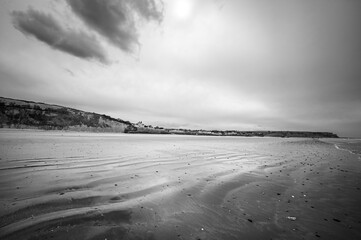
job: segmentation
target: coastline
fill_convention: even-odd
[[[108,133],[123,134],[121,133],[144,135],[175,135],[198,136],[206,136],[247,137],[266,137],[289,138],[339,138],[336,134],[329,132],[296,131],[249,131],[227,130],[200,130],[178,129],[172,129],[162,128],[162,132],[152,127],[148,128],[138,128],[133,126],[132,125],[133,130],[125,131],[114,131],[110,128],[97,128],[86,126],[70,126],[63,128],[55,128],[53,129],[46,126],[40,127],[29,126],[11,127],[4,127],[0,128],[0,129],[27,130],[57,132],[67,132],[90,133]]]
[[[81,110],[55,105],[29,101],[12,99],[8,98],[0,97],[0,127],[5,128],[33,129],[56,130],[65,130],[85,132],[109,132],[139,134],[158,134],[193,135],[216,136],[268,137],[276,137],[287,138],[291,137],[326,138],[338,138],[337,134],[330,132],[302,131],[278,131],[260,130],[256,131],[226,130],[182,129],[184,128],[167,128],[143,124],[142,122],[134,123],[117,118],[113,118],[109,116],[92,112],[86,112]]]

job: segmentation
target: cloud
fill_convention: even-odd
[[[163,18],[163,12],[162,3],[155,2],[155,0],[111,0],[107,1],[99,0],[68,0],[68,3],[75,14],[88,26],[103,36],[111,43],[122,50],[129,53],[134,52],[135,50],[140,44],[138,40],[139,36],[138,31],[138,23],[144,20],[161,22]]]
[[[77,31],[70,29],[64,29],[52,15],[41,12],[30,8],[26,12],[16,11],[12,12],[13,23],[14,27],[26,35],[30,35],[43,42],[53,48],[84,59],[94,59],[107,64],[107,58],[104,50],[95,37],[82,31]]]

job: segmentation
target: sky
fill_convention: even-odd
[[[267,130],[330,131],[342,136],[361,137],[361,0],[213,0],[46,0],[0,0],[0,96],[56,104],[108,115],[126,120],[159,126],[175,128],[235,130]]]

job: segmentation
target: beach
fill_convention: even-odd
[[[58,131],[20,130],[0,129],[0,239],[201,239],[361,239],[361,161],[357,152],[342,147],[346,145],[342,140],[295,138],[195,136],[166,135],[85,133]]]

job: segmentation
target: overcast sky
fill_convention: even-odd
[[[169,0],[161,2],[156,0],[67,0],[0,0],[0,96],[57,104],[108,115],[130,121],[162,126],[198,129],[287,130],[331,131],[343,136],[361,136],[361,1],[356,0]]]

